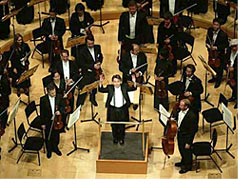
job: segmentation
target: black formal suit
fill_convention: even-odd
[[[108,93],[107,99],[105,105],[105,106],[107,109],[107,121],[129,121],[129,107],[131,103],[128,95],[128,91],[133,91],[137,89],[134,87],[129,88],[127,84],[121,84],[121,88],[122,94],[126,102],[123,106],[118,108],[116,107],[112,104],[110,104],[115,94],[115,90],[114,85],[108,85],[108,86],[104,88],[103,86],[99,87],[99,92],[104,93]],[[125,125],[121,124],[111,124],[112,129],[113,139],[118,141],[123,140],[124,140],[125,134]]]
[[[133,43],[142,44],[146,43],[146,39],[147,33],[146,34],[147,28],[147,23],[146,16],[144,13],[140,12],[137,11],[136,21],[135,26],[135,39],[131,40],[129,40],[125,35],[130,36],[130,26],[129,17],[130,13],[128,12],[123,12],[120,16],[119,20],[118,35],[118,41],[121,41],[125,43]]]
[[[147,63],[147,59],[146,55],[142,52],[139,52],[137,56],[137,60],[136,65],[137,66],[133,67],[132,57],[131,56],[131,52],[127,52],[122,58],[122,62],[119,65],[119,69],[123,74],[123,82],[127,82],[129,79],[130,81],[132,80],[130,71],[132,68],[136,68],[146,63]],[[137,70],[139,71],[137,72],[141,72],[143,77],[144,74],[147,70],[148,65],[146,65]]]
[[[222,30],[220,29],[218,33],[217,37],[215,41],[213,41],[213,29],[212,27],[208,28],[206,38],[206,44],[211,45],[210,42],[211,41],[215,47],[216,45],[219,53],[218,59],[219,58],[221,62],[219,67],[212,67],[217,74],[216,78],[218,83],[220,83],[222,78],[223,73],[223,69],[225,65],[225,49],[227,49],[229,45],[228,39],[228,35]]]
[[[11,93],[10,83],[8,78],[5,74],[1,74],[0,72],[0,115],[1,113],[0,120],[0,125],[1,123],[2,127],[0,127],[5,129],[8,117],[8,111],[3,112],[5,109],[9,107],[9,101],[10,103],[9,96]],[[1,68],[2,70],[2,67]]]
[[[94,65],[98,62],[102,63],[103,59],[103,56],[101,50],[101,46],[99,45],[94,45],[94,49],[95,59],[93,59],[93,58],[87,46],[88,45],[84,45],[81,49],[80,47],[79,54],[78,69],[81,69],[81,72],[84,77],[80,82],[78,86],[79,86],[80,89],[84,87],[85,85],[90,84],[94,82],[98,79],[99,80],[97,77],[96,68],[95,70]],[[78,95],[77,104],[77,106],[85,104],[84,103],[85,99],[87,95],[87,93],[85,93],[81,95]],[[97,91],[97,89],[93,89],[91,92],[90,99],[93,103],[93,99],[95,102],[95,95]]]
[[[50,103],[48,94],[44,95],[45,96],[40,97],[40,110],[41,124],[44,125],[45,125],[45,140],[47,153],[51,153],[53,151],[57,152],[59,150],[58,146],[60,141],[60,130],[55,130],[52,126],[52,130],[50,140],[48,139],[49,135],[52,124],[52,116],[53,118],[52,109]],[[62,115],[63,115],[64,111],[64,106],[62,102],[62,96],[58,95],[57,95],[55,99],[55,112],[57,107],[58,111],[59,110]]]
[[[193,140],[197,131],[198,131],[198,125],[197,118],[195,114],[192,110],[189,109],[183,119],[181,123],[178,127],[178,131],[177,136],[178,146],[181,157],[181,168],[183,169],[187,169],[191,170],[192,166],[192,153],[191,148],[189,149],[185,149],[185,145],[188,144],[191,146],[192,146]],[[176,118],[176,119],[178,123],[179,113],[181,112],[178,112]]]

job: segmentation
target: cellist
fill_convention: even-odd
[[[221,20],[217,18],[215,18],[214,20],[213,18],[213,23],[212,27],[208,28],[206,38],[206,46],[208,50],[209,56],[208,64],[212,67],[217,74],[216,77],[214,77],[207,82],[211,83],[215,82],[215,86],[213,87],[217,88],[220,86],[222,78],[223,72],[223,68],[225,64],[225,51],[228,47],[229,46],[227,33],[224,32],[221,28]]]
[[[196,133],[198,130],[198,124],[196,115],[190,108],[190,101],[187,99],[182,99],[179,104],[179,108],[176,113],[177,114],[173,114],[173,116],[177,122],[178,126],[177,137],[178,147],[181,157],[181,161],[176,163],[175,164],[176,167],[180,167],[182,169],[178,172],[181,174],[185,173],[191,170],[192,170],[192,153],[191,146]]]

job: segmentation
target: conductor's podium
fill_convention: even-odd
[[[96,173],[110,173],[133,174],[147,174],[148,152],[148,133],[144,133],[144,138],[142,132],[126,132],[124,145],[117,144],[113,144],[113,139],[111,131],[101,131],[99,146],[98,158],[96,162]],[[144,144],[144,148],[142,147]]]

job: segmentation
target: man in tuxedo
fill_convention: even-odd
[[[47,158],[51,158],[52,154],[52,152],[54,152],[59,156],[63,155],[62,154],[58,147],[60,140],[60,130],[58,130],[54,129],[52,124],[55,115],[63,115],[64,111],[64,107],[62,103],[62,96],[56,94],[56,89],[54,84],[50,83],[47,87],[47,94],[41,97],[40,98],[40,113],[42,128],[45,129],[45,139],[47,155]]]
[[[212,27],[209,27],[207,31],[206,40],[206,46],[209,54],[215,54],[214,51],[217,51],[218,55],[216,59],[218,59],[218,66],[215,66],[209,65],[213,68],[217,75],[207,82],[211,83],[215,82],[215,86],[213,87],[217,88],[220,86],[223,74],[223,69],[225,66],[225,52],[229,45],[228,39],[228,35],[221,29],[221,20],[217,18],[215,18],[214,20],[213,18],[213,23]]]
[[[187,7],[187,1],[185,0],[160,0],[160,17],[164,17],[164,14],[167,12],[171,12],[173,15],[178,12],[182,10]]]
[[[42,30],[43,34],[45,37],[46,41],[46,45],[49,52],[49,59],[51,64],[53,64],[53,62],[59,59],[60,59],[60,55],[55,53],[57,53],[56,47],[62,49],[63,49],[63,40],[62,38],[66,30],[65,22],[64,19],[60,18],[55,15],[57,15],[55,9],[53,8],[52,7],[49,11],[49,15],[51,15],[47,18],[45,18],[42,24]]]
[[[148,24],[146,18],[146,14],[142,13],[142,12],[137,10],[137,5],[136,1],[132,0],[128,3],[128,7],[129,11],[123,12],[120,16],[119,20],[118,35],[118,40],[120,44],[121,42],[123,46],[126,51],[129,51],[129,46],[133,43],[142,44],[146,43],[146,39],[147,33],[146,34]]]
[[[147,58],[144,52],[140,52],[140,48],[139,45],[135,44],[132,44],[132,48],[131,48],[130,52],[128,52],[122,57],[122,61],[119,65],[119,69],[123,74],[123,83],[126,83],[129,79],[131,82],[132,78],[131,75],[134,74],[138,83],[142,83],[143,81],[143,76],[147,69]],[[142,67],[138,69],[137,69],[138,67]]]
[[[190,101],[187,99],[183,99],[180,101],[179,108],[179,113],[178,111],[176,115],[175,113],[175,118],[177,122],[178,126],[178,131],[177,135],[178,147],[181,157],[181,161],[175,164],[176,167],[180,167],[182,169],[178,172],[181,174],[185,173],[191,170],[192,168],[192,152],[191,148],[195,135],[198,130],[198,124],[197,119],[195,114],[190,108]]]
[[[101,71],[101,65],[103,60],[103,56],[101,50],[101,46],[94,43],[94,36],[89,34],[86,38],[86,42],[84,46],[83,47],[79,49],[79,54],[78,69],[81,74],[85,76],[79,84],[80,89],[84,87],[85,85],[90,84],[100,79],[98,76]],[[95,96],[97,92],[97,89],[93,89],[90,93],[90,99],[91,103],[95,106],[99,106],[98,105],[96,101]],[[78,95],[77,104],[77,106],[85,104],[84,103],[85,99],[87,95],[87,93],[83,93],[85,94]]]

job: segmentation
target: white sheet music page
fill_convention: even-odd
[[[222,103],[222,113],[224,122],[232,129],[233,129],[233,115],[231,111]]]
[[[168,118],[169,118],[171,114],[160,104],[159,107],[160,116],[160,120],[166,125],[167,125]]]

